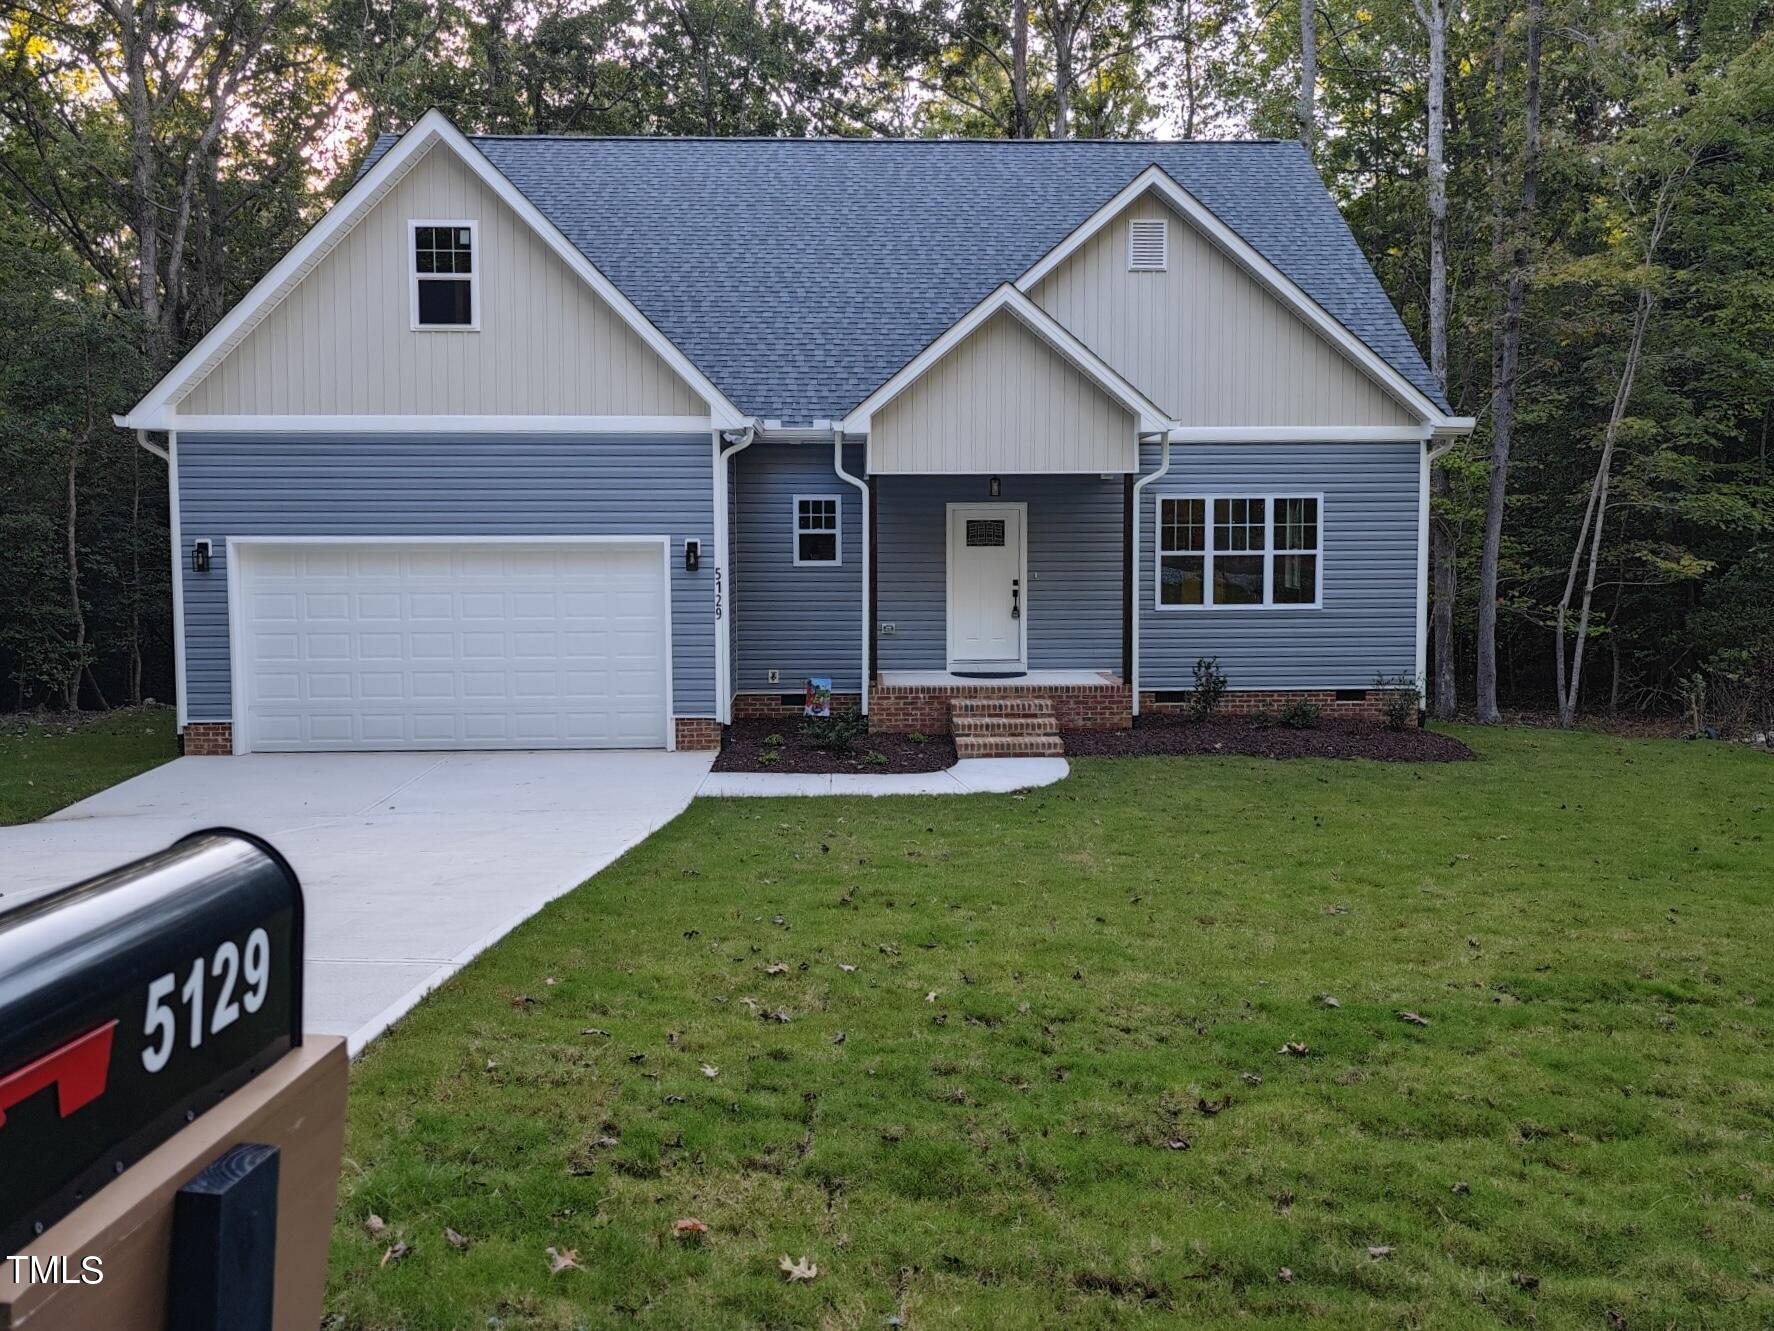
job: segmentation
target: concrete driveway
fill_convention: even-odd
[[[115,866],[204,826],[232,826],[264,836],[289,858],[302,880],[307,904],[306,1029],[346,1036],[353,1054],[443,980],[550,900],[576,886],[685,810],[707,772],[712,753],[525,752],[521,753],[267,755],[178,759],[30,825],[0,829],[0,901],[7,905]]]

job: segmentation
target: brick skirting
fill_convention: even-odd
[[[711,717],[676,717],[674,721],[675,745],[679,751],[700,751],[719,750],[722,740],[722,725]]]
[[[1249,716],[1264,712],[1276,713],[1288,704],[1299,701],[1309,701],[1318,705],[1326,718],[1379,722],[1384,720],[1384,709],[1388,691],[1368,688],[1363,699],[1338,700],[1334,689],[1227,691],[1217,709],[1226,715]],[[1189,710],[1188,702],[1158,702],[1154,692],[1141,690],[1141,713],[1181,713]]]
[[[789,695],[773,693],[765,694],[746,693],[734,695],[732,716],[736,720],[800,720],[804,714],[804,702],[800,694],[794,695],[796,700],[792,704],[781,702],[780,698]],[[831,699],[831,706],[834,713],[857,709],[860,705],[860,698],[858,694],[834,693]]]
[[[940,734],[950,733],[950,699],[1044,699],[1051,702],[1060,731],[1110,730],[1131,727],[1131,692],[1124,683],[1106,681],[1096,685],[1023,686],[984,684],[879,685],[871,692],[870,729],[878,732]]]
[[[182,733],[183,746],[181,751],[187,756],[229,756],[233,754],[231,722],[188,722]]]

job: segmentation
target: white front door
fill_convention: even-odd
[[[1025,506],[1021,504],[951,504],[948,509],[948,652],[950,669],[1020,670],[1025,668],[1026,574],[1024,555]]]

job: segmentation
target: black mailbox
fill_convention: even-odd
[[[0,1252],[15,1252],[152,1149],[301,1044],[303,904],[297,877],[280,854],[256,837],[223,828],[193,833],[167,850],[0,913]]]

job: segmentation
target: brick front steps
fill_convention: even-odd
[[[1057,721],[1060,732],[1127,729],[1131,724],[1131,694],[1125,683],[1106,673],[1099,683],[1067,683],[1063,684],[962,682],[930,683],[880,683],[872,690],[869,721],[872,731],[903,734],[917,732],[933,736],[949,732],[951,723],[951,703],[958,701],[1040,701],[1049,706]]]
[[[1047,698],[955,697],[949,699],[950,727],[958,758],[1059,757],[1064,753],[1053,702]]]

